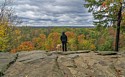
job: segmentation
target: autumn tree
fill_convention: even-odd
[[[83,42],[84,43],[85,36],[86,35],[82,34],[78,36],[77,35],[78,42],[79,46],[78,44],[78,49],[82,50],[84,46]]]
[[[108,26],[117,25],[115,24],[117,20],[117,15],[119,11],[120,5],[121,7],[120,2],[123,2],[123,0],[84,0],[88,3],[84,5],[86,6],[85,7],[89,9],[89,10],[87,11],[92,12],[93,16],[95,21],[94,20],[94,25],[99,26]]]
[[[74,32],[70,31],[65,32],[66,36],[67,34],[68,40],[68,46],[67,44],[68,50],[73,50],[71,51],[79,49],[78,48],[78,41],[77,36]]]
[[[9,51],[12,45],[12,44],[9,43],[13,40],[13,36],[11,35],[14,30],[15,29],[13,25],[17,23],[17,18],[18,17],[14,16],[13,8],[9,6],[11,4],[11,0],[4,0],[4,3],[0,4],[0,51]]]
[[[8,33],[10,30],[9,25],[8,27],[9,23],[9,21],[10,15],[9,17],[10,13],[10,12],[6,10],[8,10],[7,5],[7,1],[5,0],[5,2],[1,5],[0,10],[0,51],[5,51],[8,47],[8,45],[7,45],[9,41],[8,39],[9,37],[8,38],[9,33]]]
[[[17,48],[17,51],[30,51],[34,49],[34,46],[32,42],[30,41],[24,41],[26,42],[22,42]]]
[[[36,50],[37,49],[45,50],[46,35],[44,34],[40,34],[39,37],[34,37],[32,40],[32,41]]]
[[[119,42],[120,32],[120,27],[122,16],[123,15],[121,11],[122,11],[122,3],[124,3],[124,0],[84,0],[88,3],[84,5],[86,6],[85,7],[89,9],[88,11],[93,13],[94,19],[95,19],[94,24],[94,25],[99,26],[106,26],[104,27],[111,26],[116,26],[117,31],[116,36],[116,45],[115,50],[118,51]]]
[[[58,44],[60,44],[61,43],[60,38],[60,33],[56,32],[53,32],[49,34],[47,38],[45,46],[46,48],[46,50],[53,51],[51,50],[56,50],[57,43]]]

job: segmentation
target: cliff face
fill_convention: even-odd
[[[93,52],[85,53],[83,52],[85,51],[80,51],[74,52],[76,51],[62,52],[53,52],[37,51],[33,51],[31,52],[22,52],[18,53],[18,58],[15,63],[8,68],[4,74],[5,74],[4,77],[125,77],[125,58],[124,54],[112,55],[109,56],[109,55],[104,56],[100,55],[96,55],[98,54]],[[87,50],[86,52],[88,52]]]

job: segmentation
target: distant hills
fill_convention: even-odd
[[[37,28],[95,28],[95,26],[17,26],[20,27],[24,27]]]

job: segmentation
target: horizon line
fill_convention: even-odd
[[[64,27],[77,28],[95,28],[95,26],[15,26],[18,27],[27,27],[40,28],[51,28],[54,27],[52,28],[57,27]]]

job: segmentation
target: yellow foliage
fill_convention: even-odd
[[[8,37],[9,32],[9,28],[8,25],[7,27],[8,23],[1,23],[0,21],[0,51],[4,51],[8,48],[8,44],[7,44],[9,40]]]
[[[0,24],[0,37],[2,37],[6,36],[7,30],[8,27],[6,25],[2,24],[1,26]]]
[[[15,34],[18,35],[22,34],[21,33],[21,31],[19,30],[15,30]]]
[[[70,39],[72,38],[70,38],[68,42],[68,48],[71,50],[77,50],[78,48],[78,47],[76,40],[78,39],[74,38]]]
[[[97,47],[93,44],[90,45],[90,50],[95,50],[96,48]]]
[[[46,44],[45,45],[47,50],[52,50],[50,51],[55,50],[56,50],[57,43],[58,45],[61,41],[60,40],[60,34],[57,32],[52,32],[54,33],[50,33],[46,41]]]
[[[45,49],[45,47],[46,35],[44,34],[40,34],[39,37],[33,38],[32,41],[36,49]]]

